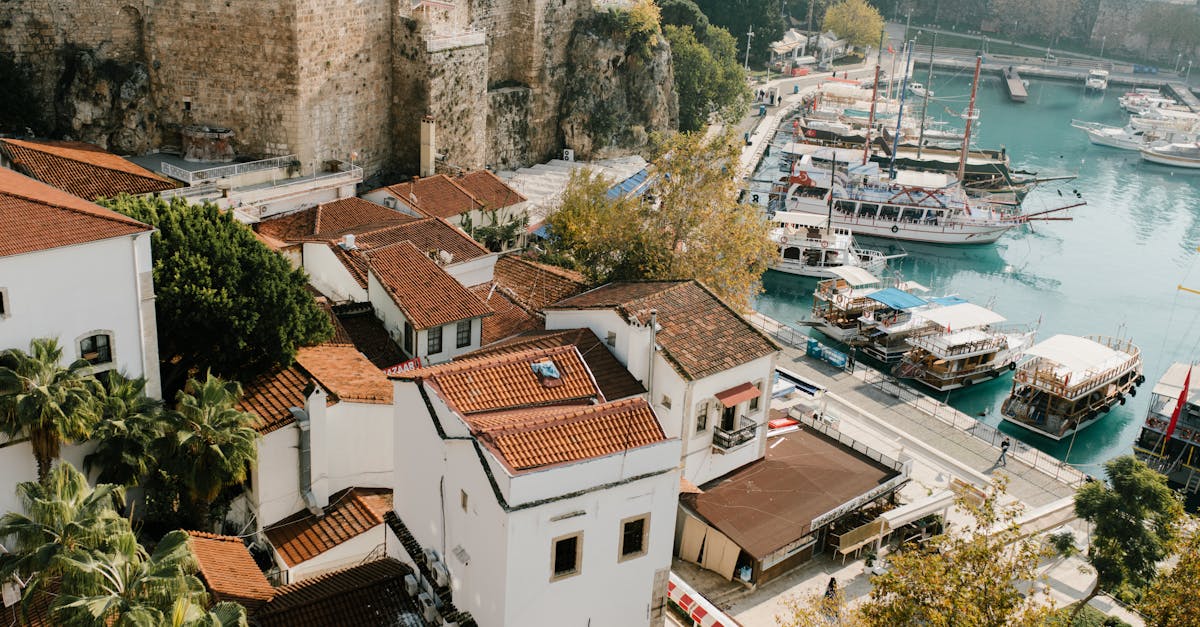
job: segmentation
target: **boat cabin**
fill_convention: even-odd
[[[1191,364],[1173,363],[1153,388],[1148,412],[1139,437],[1133,447],[1136,456],[1148,465],[1166,476],[1170,483],[1183,488],[1186,493],[1200,492],[1200,378],[1200,370]],[[1167,434],[1172,416],[1184,392],[1184,383],[1190,370],[1191,375],[1183,408],[1179,412],[1175,428],[1168,439]]]
[[[1004,317],[986,308],[965,302],[922,312],[922,316],[937,328],[936,332],[910,337],[907,341],[911,349],[892,372],[896,377],[913,378],[925,385],[939,391],[956,389],[999,376],[1003,372],[1014,368],[1024,349],[1031,345],[1034,333],[1033,328],[1003,328],[995,325],[1005,321]]]

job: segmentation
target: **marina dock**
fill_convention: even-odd
[[[1010,99],[1016,102],[1026,102],[1028,98],[1028,94],[1024,84],[1019,74],[1013,66],[1009,66],[1001,71],[1005,82]]]
[[[1166,84],[1166,89],[1170,91],[1171,95],[1181,102],[1193,112],[1200,113],[1200,101],[1188,86],[1179,82],[1171,82]]]

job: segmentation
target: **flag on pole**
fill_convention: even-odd
[[[894,50],[892,45],[889,42],[887,50],[889,54],[894,54]]]
[[[1188,395],[1190,383],[1191,366],[1190,365],[1187,373],[1180,396],[1171,416],[1171,419],[1167,428],[1165,437],[1166,441],[1170,439],[1176,427],[1179,416],[1183,407],[1186,403]]]

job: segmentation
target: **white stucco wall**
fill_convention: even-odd
[[[452,276],[465,287],[473,286],[492,281],[494,277],[494,269],[498,256],[497,252],[464,261],[443,265],[442,269]]]
[[[309,282],[316,289],[335,302],[349,301],[364,302],[368,300],[367,290],[361,287],[326,243],[303,243],[302,248],[302,256],[304,268],[309,275]]]
[[[251,498],[257,511],[258,528],[262,529],[304,508],[304,504],[299,491],[298,448],[298,428],[294,423],[271,432],[260,438],[258,445],[258,461],[252,473],[253,494]]]
[[[390,545],[396,541],[384,523],[380,524],[298,565],[288,568],[277,552],[275,559],[282,569],[287,569],[287,582],[295,582],[310,578],[330,571],[360,563],[370,554],[386,544]]]

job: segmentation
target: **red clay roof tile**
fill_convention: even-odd
[[[114,197],[121,193],[136,195],[161,191],[174,188],[176,184],[163,177],[92,144],[70,141],[0,139],[0,150],[6,153],[16,169],[47,184],[84,199],[94,200],[100,197]]]
[[[455,181],[482,203],[485,210],[499,210],[528,200],[514,189],[507,185],[504,181],[488,170],[477,170],[466,173]]]
[[[546,348],[573,345],[577,347],[605,398],[614,400],[645,393],[645,388],[617,359],[608,348],[589,328],[580,329],[527,331],[518,335],[489,345],[463,356],[458,359],[488,356],[522,351],[534,348]]]
[[[495,268],[495,280],[511,292],[511,296],[524,307],[533,311],[538,311],[552,304],[585,291],[588,285],[584,277],[576,272],[540,263],[514,255],[504,255],[498,259]]]
[[[324,388],[341,400],[346,401],[382,404],[390,404],[392,400],[392,384],[386,376],[352,345],[326,345],[300,348],[296,355],[296,364],[310,374]]]
[[[409,242],[401,243],[372,250],[367,256],[370,269],[414,328],[418,330],[423,330],[462,320],[490,315],[491,311],[484,303]]]
[[[405,592],[404,576],[412,573],[412,568],[392,558],[385,558],[326,573],[278,588],[273,599],[254,614],[252,623],[264,627],[394,627],[398,625],[425,625],[420,617],[421,609],[417,602]]]
[[[195,531],[188,531],[190,546],[199,567],[199,575],[213,595],[216,602],[229,601],[240,603],[251,614],[274,596],[275,590],[258,567],[246,546],[240,538]]]
[[[0,168],[0,257],[85,243],[150,231],[152,227],[6,168]]]
[[[350,197],[322,204],[318,206],[260,222],[253,227],[259,234],[287,243],[318,240],[325,241],[336,240],[349,233],[360,233],[411,222],[419,219],[396,210],[385,207],[358,197]]]
[[[383,523],[383,515],[392,509],[392,493],[391,489],[351,487],[330,496],[330,504],[325,509],[325,515],[319,519],[305,509],[265,529],[266,536],[288,566],[293,567],[321,554]]]
[[[454,180],[442,174],[388,186],[385,189],[404,203],[423,214],[432,217],[451,218],[472,210],[484,208],[484,204]]]
[[[495,313],[483,319],[482,334],[482,341],[485,345],[521,332],[542,328],[543,324],[541,317],[529,311],[517,303],[510,295],[508,291],[494,281],[467,288],[478,297]]]

